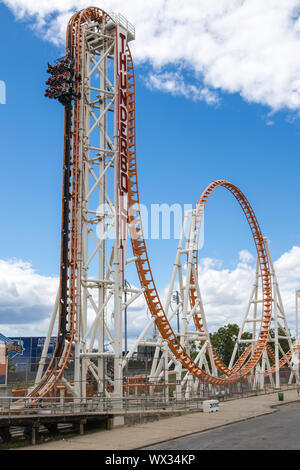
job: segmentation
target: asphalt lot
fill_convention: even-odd
[[[198,433],[188,436],[171,440],[149,447],[144,448],[148,450],[236,450],[300,450],[300,402],[279,406],[277,412],[238,423],[227,425],[214,430]]]

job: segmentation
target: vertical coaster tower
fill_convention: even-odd
[[[97,384],[97,394],[106,394],[104,358],[110,355],[113,359],[113,392],[115,397],[122,397],[122,309],[143,292],[125,287],[125,279],[128,209],[128,161],[127,154],[130,129],[130,106],[128,89],[133,76],[128,67],[128,42],[135,38],[135,28],[121,15],[109,15],[97,8],[90,8],[76,13],[68,24],[66,57],[47,69],[54,76],[47,81],[50,86],[45,95],[57,99],[65,106],[65,134],[64,151],[60,287],[32,395],[46,395],[57,381],[62,381],[74,397],[85,397],[87,393],[87,377],[92,377]],[[58,333],[55,351],[44,376],[45,358],[56,319],[58,324]],[[74,386],[64,379],[64,371],[70,362],[72,356],[74,361]],[[125,288],[132,293],[126,305],[121,304]],[[108,324],[106,315],[108,311],[113,312],[112,321]],[[72,67],[71,73],[66,75],[66,65]],[[105,341],[111,346],[106,352]]]

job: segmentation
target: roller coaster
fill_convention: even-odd
[[[76,12],[69,21],[66,37],[66,55],[47,71],[53,76],[48,81],[50,88],[45,96],[59,100],[64,107],[64,138],[60,284],[35,384],[26,396],[35,400],[53,395],[54,387],[60,384],[65,387],[66,393],[75,400],[93,395],[120,398],[124,395],[123,371],[138,345],[151,345],[156,348],[148,380],[150,394],[163,382],[168,384],[171,373],[176,375],[176,392],[180,398],[199,395],[203,383],[211,387],[222,388],[241,381],[260,386],[268,375],[276,388],[280,387],[280,368],[287,364],[292,378],[299,382],[299,342],[292,342],[267,241],[263,236],[253,209],[246,197],[238,187],[225,180],[214,181],[204,190],[194,209],[186,213],[176,255],[166,303],[164,307],[154,281],[143,232],[138,181],[136,142],[136,101],[134,65],[128,43],[135,39],[135,28],[121,15],[109,14],[98,8],[92,7]],[[208,330],[198,277],[199,242],[204,213],[209,199],[219,187],[230,192],[241,208],[250,228],[257,254],[256,279],[230,365],[226,366],[219,357],[211,342]],[[123,354],[123,311],[143,295],[151,316],[132,348]],[[125,271],[130,263],[135,264],[140,283],[140,287],[131,287],[126,281]],[[249,322],[252,326],[252,338],[236,361],[237,348],[243,343],[242,334]],[[46,365],[47,351],[55,322],[58,326],[56,346],[50,362]],[[181,311],[180,332],[176,334],[172,326],[172,318]],[[113,374],[107,378],[104,364],[107,357],[113,361]],[[280,345],[280,330],[289,344],[291,350],[285,354]],[[74,378],[71,382],[64,376],[72,360],[74,367]],[[171,309],[172,295],[178,285],[179,301],[175,309]],[[144,339],[155,323],[158,333],[157,338],[150,340]],[[194,341],[199,346],[196,357],[191,358],[191,345]],[[127,239],[129,234],[133,257],[128,258]],[[129,378],[130,385],[138,385],[140,378],[133,376]],[[87,377],[91,377],[96,385],[91,391]],[[107,319],[108,309],[113,313],[110,325]],[[276,336],[270,337],[271,326]]]

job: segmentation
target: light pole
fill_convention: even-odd
[[[239,345],[238,338],[235,334],[234,336],[233,334],[232,339],[236,344],[237,345],[238,357],[239,366],[240,378],[240,387],[242,396],[243,396],[243,392],[242,379],[241,369],[240,356],[240,350]]]
[[[179,291],[176,290],[173,294],[172,297],[172,299],[175,303],[176,301],[177,307],[177,314],[176,312],[177,318],[177,327],[178,335],[180,331],[179,318]]]
[[[126,362],[125,369],[126,390],[126,396],[128,397],[129,392],[128,383],[128,361],[126,357],[128,352],[127,349],[128,349],[127,342],[127,292],[126,288],[128,287],[131,288],[131,285],[125,278],[124,283],[125,288],[124,293],[125,306],[124,313],[124,333],[125,339],[124,344],[125,354],[124,352]]]
[[[297,290],[295,292],[296,308],[296,323],[295,321],[296,325],[296,341],[298,338],[298,318],[299,304],[300,294],[300,290],[295,289]]]

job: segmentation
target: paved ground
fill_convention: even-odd
[[[144,448],[150,450],[225,450],[300,450],[300,402],[278,407],[278,412],[223,427],[210,431],[199,433]]]
[[[140,424],[130,427],[125,427],[108,431],[101,431],[54,442],[28,447],[25,449],[36,450],[129,450],[147,447],[158,443],[164,441],[200,432],[267,414],[275,413],[276,410],[270,407],[280,404],[277,393],[265,395],[230,401],[220,404],[220,411],[216,413],[193,413],[178,417],[165,418],[158,421]],[[284,391],[284,403],[300,401],[296,390]]]

